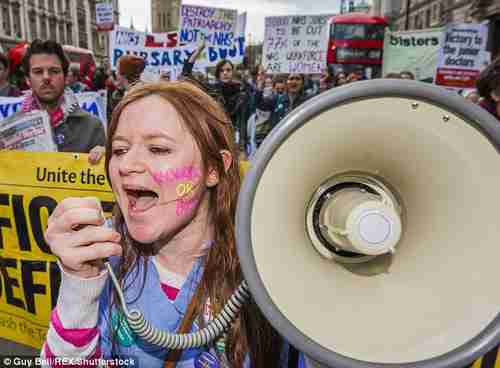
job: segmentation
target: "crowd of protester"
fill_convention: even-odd
[[[262,142],[272,129],[278,125],[288,114],[313,96],[366,78],[361,68],[349,73],[339,69],[334,74],[332,68],[325,66],[322,73],[314,76],[295,73],[284,75],[268,74],[262,65],[258,65],[252,70],[237,68],[230,60],[223,60],[216,65],[213,76],[194,71],[197,60],[205,47],[201,45],[185,63],[180,79],[186,79],[200,87],[221,104],[231,120],[240,154],[245,158],[252,158]],[[23,95],[25,99],[29,98],[28,103],[23,103],[23,112],[31,103],[31,108],[36,107],[36,101],[43,102],[33,84],[33,66],[25,60],[31,50],[57,50],[65,85],[57,86],[60,96],[54,96],[61,103],[61,96],[65,95],[65,100],[70,100],[71,93],[80,93],[90,91],[106,91],[107,99],[107,117],[110,122],[112,112],[131,86],[139,82],[147,64],[142,58],[132,55],[122,56],[118,61],[116,71],[112,70],[108,64],[96,67],[91,67],[67,62],[61,47],[56,42],[35,40],[32,44],[23,60],[21,69],[28,83],[19,83],[22,79],[9,76],[10,71],[17,70],[6,55],[0,53],[0,97],[14,97]],[[464,91],[462,94],[467,101],[477,104],[499,118],[499,109],[500,61],[496,60],[482,72],[477,82],[477,89]],[[104,151],[104,142],[96,139],[93,143],[85,142],[79,146],[79,150],[91,153],[92,162],[98,162]],[[410,71],[388,73],[383,78],[415,80],[415,75]],[[159,77],[160,81],[170,81],[171,73],[162,72]],[[46,84],[54,84],[54,77],[48,71]],[[94,149],[88,145],[95,143],[98,147]],[[17,86],[8,80],[18,81]]]
[[[276,333],[252,301],[244,305],[240,317],[215,345],[182,351],[144,348],[134,344],[119,346],[111,342],[114,336],[107,318],[119,309],[117,299],[106,280],[112,267],[119,271],[121,285],[133,275],[125,300],[132,300],[166,329],[185,334],[197,329],[198,323],[208,312],[219,311],[242,279],[235,248],[234,219],[240,183],[238,163],[242,158],[252,158],[265,137],[289,114],[314,96],[365,79],[362,70],[334,72],[326,66],[321,74],[314,77],[302,74],[271,75],[260,65],[251,71],[236,68],[230,60],[222,60],[216,65],[213,78],[194,71],[196,62],[203,51],[202,44],[185,63],[179,84],[170,83],[171,74],[163,73],[155,83],[140,83],[146,65],[144,59],[131,55],[122,56],[118,61],[116,73],[107,66],[93,67],[69,63],[61,45],[53,41],[34,40],[27,49],[20,67],[27,83],[11,84],[9,74],[16,66],[4,55],[0,54],[0,97],[22,97],[21,109],[8,119],[16,120],[35,110],[47,111],[58,151],[89,153],[89,164],[98,164],[103,157],[109,180],[117,199],[112,229],[105,226],[100,204],[92,198],[72,198],[63,200],[51,215],[45,237],[62,270],[61,290],[42,352],[43,357],[66,356],[109,357],[119,353],[139,357],[151,367],[175,366],[178,361],[184,367],[201,366],[209,357],[218,356],[228,360],[227,366],[269,366],[306,367],[304,357]],[[464,93],[464,103],[476,103],[500,120],[500,57],[482,72],[477,82],[477,90]],[[80,109],[75,93],[106,90],[109,127],[107,141],[103,124],[94,116]],[[178,188],[167,185],[172,172],[159,170],[166,167],[183,168],[182,173],[197,182],[181,196]],[[150,141],[168,136],[178,155],[168,155],[169,149]],[[410,71],[386,74],[385,78],[416,79]],[[115,265],[105,270],[100,260],[114,257]],[[160,207],[175,202],[177,207]],[[139,273],[144,276],[141,287]]]

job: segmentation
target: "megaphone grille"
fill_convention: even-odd
[[[495,320],[499,310],[500,294],[494,291],[500,272],[497,261],[500,257],[497,190],[500,186],[500,176],[498,152],[488,131],[491,122],[476,109],[464,110],[452,96],[429,98],[436,90],[415,84],[395,84],[396,88],[385,94],[368,82],[363,84],[367,91],[361,91],[359,86],[320,97],[289,118],[266,143],[244,185],[242,199],[246,195],[251,201],[238,209],[238,250],[246,246],[245,256],[253,259],[250,263],[243,259],[242,267],[257,301],[273,324],[294,343],[318,360],[331,366],[341,367],[355,360],[377,365],[422,362],[422,366],[436,367],[459,358],[472,360],[488,344],[471,345],[471,341]],[[321,184],[332,176],[353,170],[379,176],[397,190],[405,210],[403,237],[394,256],[380,258],[369,264],[350,267],[325,259],[312,246],[305,227],[305,216],[310,199]],[[455,349],[462,350],[460,354],[450,355]]]

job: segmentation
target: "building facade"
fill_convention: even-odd
[[[0,44],[5,51],[21,42],[30,42],[35,39],[51,39],[61,43],[92,50],[98,62],[102,62],[106,58],[109,51],[107,33],[97,31],[96,23],[95,0],[0,0]],[[119,22],[118,0],[113,0],[115,15],[115,24]]]
[[[500,54],[500,0],[475,0],[471,6],[470,15],[471,13],[472,18],[480,21],[487,20],[489,21],[489,29],[488,48],[491,52],[493,57],[498,57]]]
[[[387,17],[391,23],[400,16],[401,9],[403,0],[374,0],[374,10],[373,8],[374,15],[378,15]]]
[[[488,49],[494,57],[500,53],[500,0],[402,0],[401,9],[398,16],[394,21],[392,27],[395,30],[408,30],[423,29],[441,26],[451,23],[460,23],[489,21],[489,34]]]
[[[440,26],[450,22],[465,22],[470,21],[467,16],[467,11],[470,4],[470,0],[462,1],[464,0],[402,0],[400,12],[393,25],[394,30],[414,30],[430,28]]]
[[[181,0],[151,0],[151,7],[152,29],[152,33],[160,33],[174,31],[178,30],[179,26]]]

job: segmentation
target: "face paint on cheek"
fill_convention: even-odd
[[[157,184],[161,185],[162,184],[173,183],[179,181],[192,181],[197,179],[201,177],[201,173],[199,169],[198,169],[193,166],[187,166],[185,167],[177,168],[160,171],[152,173],[153,178]]]
[[[176,190],[177,196],[182,198],[182,197],[186,196],[192,192],[194,188],[194,187],[193,183],[189,182],[185,183],[181,183],[177,185]]]
[[[192,198],[194,199],[189,199],[187,200],[183,199],[179,199],[176,203],[176,214],[178,217],[190,212],[195,209],[200,199],[196,198]]]
[[[200,200],[195,194],[195,190],[200,181],[196,179],[203,178],[200,170],[193,166],[184,166],[186,167],[175,168],[151,173],[152,176],[155,182],[164,189],[168,190],[171,194],[170,200],[166,199],[165,200],[164,204],[176,203],[176,216],[182,216],[193,211],[197,206]]]

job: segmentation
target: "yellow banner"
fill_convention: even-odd
[[[37,153],[6,151],[0,151],[0,336],[7,339],[36,348],[41,348],[48,328],[50,313],[56,302],[60,281],[59,271],[53,256],[43,237],[49,215],[55,208],[57,203],[68,197],[85,197],[92,196],[100,199],[107,217],[111,214],[113,203],[113,194],[107,183],[103,165],[91,166],[87,163],[88,155],[64,153]],[[468,367],[479,368],[489,368],[500,367],[500,358],[497,347]],[[239,163],[242,176],[251,167],[250,162],[244,161]]]
[[[57,203],[68,197],[85,197],[92,196],[100,199],[105,213],[110,216],[113,204],[113,194],[107,183],[104,165],[90,166],[87,161],[88,155],[67,153],[40,153],[1,151],[0,156],[0,259],[2,265],[0,269],[0,336],[39,349],[45,339],[51,310],[56,303],[60,280],[58,268],[43,235],[49,214],[55,209]]]

